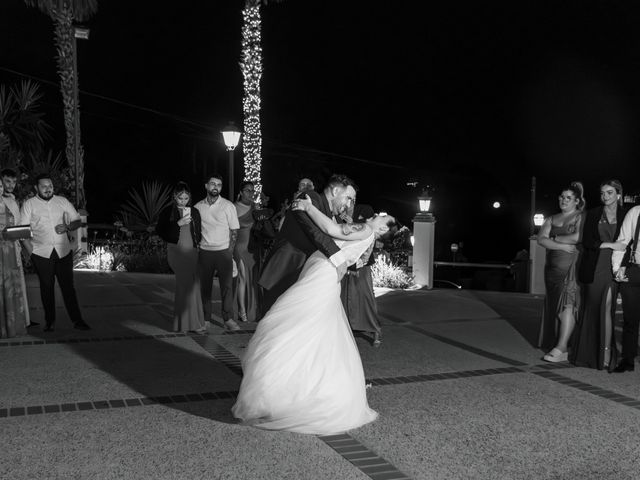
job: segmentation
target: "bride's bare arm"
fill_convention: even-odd
[[[326,216],[314,206],[307,195],[305,198],[294,201],[292,205],[292,210],[298,210],[305,211],[311,219],[323,232],[336,239],[343,240],[359,240],[367,238],[371,235],[372,231],[368,225],[356,223],[350,224],[336,224],[331,219]]]

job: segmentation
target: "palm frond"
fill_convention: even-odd
[[[59,11],[69,9],[73,12],[73,18],[77,21],[82,21],[86,20],[95,14],[98,9],[98,0],[24,0],[27,6],[36,7],[44,13],[51,16],[54,11]]]
[[[171,204],[171,188],[157,181],[143,183],[142,188],[142,194],[137,190],[133,189],[129,191],[129,200],[121,206],[120,214],[122,215],[123,221],[127,226],[137,226],[152,227],[157,223],[160,213]]]

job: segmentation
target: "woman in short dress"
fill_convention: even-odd
[[[175,275],[176,286],[174,308],[173,331],[180,332],[202,332],[206,330],[206,326],[202,304],[198,271],[198,247],[201,237],[201,218],[197,209],[189,207],[191,199],[191,192],[186,182],[178,182],[173,191],[174,204],[160,216],[156,229],[157,234],[167,242],[167,250],[168,262]]]
[[[559,362],[568,360],[568,344],[575,325],[580,299],[576,275],[576,267],[578,252],[576,246],[579,241],[582,214],[585,204],[582,183],[573,181],[569,186],[563,189],[559,197],[560,212],[546,219],[538,234],[538,243],[547,250],[544,274],[546,292],[543,315],[539,332],[538,347],[548,351],[542,359],[551,362]]]

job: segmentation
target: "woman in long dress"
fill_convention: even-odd
[[[159,218],[156,230],[159,236],[167,242],[167,252],[168,262],[175,275],[175,289],[173,331],[180,332],[202,332],[207,330],[203,312],[198,271],[198,248],[201,238],[201,219],[198,210],[188,206],[191,199],[191,192],[186,182],[178,182],[173,191],[174,204]]]
[[[18,241],[6,239],[4,232],[5,228],[16,224],[16,219],[2,199],[4,188],[0,180],[0,338],[8,338],[26,334],[26,327],[29,322],[29,313],[26,298],[25,286],[19,248]]]
[[[250,251],[250,243],[254,221],[255,208],[253,199],[255,191],[253,182],[246,181],[241,184],[238,199],[234,204],[236,208],[240,227],[238,232],[233,255],[237,266],[238,274],[234,291],[234,304],[238,311],[238,319],[244,322],[256,320],[257,304],[257,285],[255,279],[256,262],[254,252]]]
[[[613,334],[613,320],[615,313],[615,301],[618,291],[618,286],[613,277],[611,266],[611,260],[614,244],[618,236],[625,212],[622,206],[622,185],[618,180],[612,179],[600,183],[600,197],[602,205],[587,211],[582,232],[582,256],[578,270],[578,278],[583,290],[583,302],[579,319],[574,335],[573,350],[570,356],[570,361],[577,366],[599,369],[612,369],[616,365],[617,351]]]
[[[378,414],[369,408],[366,397],[365,377],[359,353],[340,299],[340,287],[335,268],[327,258],[318,251],[308,258],[297,282],[281,295],[259,324],[242,360],[244,374],[236,404],[231,408],[234,416],[255,427],[311,434],[333,434],[357,428],[376,419]],[[376,217],[365,224],[337,225],[326,217],[307,200],[297,200],[293,209],[306,210],[314,222],[335,240],[351,264],[367,251],[375,236],[385,233],[394,219],[388,216]]]
[[[546,292],[543,315],[540,326],[538,346],[548,352],[542,359],[551,362],[559,362],[568,360],[568,344],[574,328],[580,300],[578,286],[576,279],[576,264],[578,257],[577,245],[579,238],[582,213],[585,204],[582,183],[572,182],[569,187],[562,190],[559,199],[560,212],[546,219],[538,235],[538,244],[547,249],[544,275]]]

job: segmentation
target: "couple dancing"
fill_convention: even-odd
[[[376,419],[377,413],[369,408],[366,397],[364,372],[358,350],[340,299],[340,281],[347,268],[372,248],[375,237],[386,233],[394,220],[391,216],[375,217],[364,224],[337,224],[332,218],[354,206],[356,191],[353,182],[348,177],[333,175],[322,194],[306,192],[293,202],[259,281],[266,291],[266,301],[275,301],[259,324],[242,359],[243,377],[237,401],[232,410],[234,416],[249,424],[260,428],[312,434],[331,434],[357,428]]]

